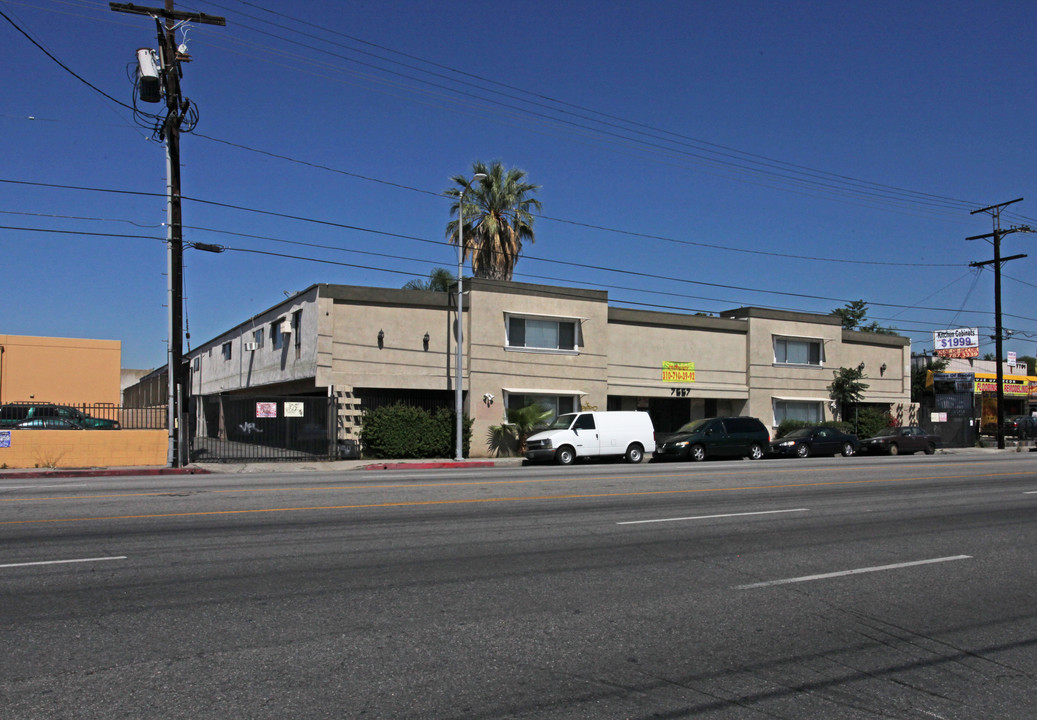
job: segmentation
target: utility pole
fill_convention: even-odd
[[[225,26],[225,18],[203,14],[175,11],[173,0],[165,0],[165,8],[154,8],[110,2],[110,9],[116,12],[146,15],[156,19],[159,59],[159,79],[166,103],[166,116],[162,124],[160,135],[166,147],[167,163],[167,257],[168,341],[167,348],[169,445],[166,462],[173,467],[185,465],[183,434],[185,427],[182,399],[187,374],[183,361],[183,246],[181,204],[179,137],[181,126],[190,108],[190,101],[182,97],[180,85],[182,74],[180,62],[190,60],[177,46],[174,33],[178,27],[188,22]]]
[[[994,273],[995,315],[995,345],[997,424],[996,428],[997,448],[1005,449],[1004,424],[1004,398],[1002,361],[1003,349],[1001,274],[1001,266],[1005,262],[1026,257],[1025,253],[1001,258],[1000,243],[1003,236],[1017,232],[1034,232],[1027,226],[1002,229],[1000,225],[1000,214],[1004,207],[1023,200],[1023,197],[1014,200],[973,211],[969,214],[988,213],[993,217],[993,233],[969,237],[965,240],[992,239],[994,258],[988,261],[970,263],[970,267],[978,267],[986,265],[993,265]]]

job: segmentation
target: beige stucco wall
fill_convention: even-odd
[[[320,348],[318,385],[345,388],[365,387],[434,390],[453,389],[453,312],[447,293],[406,290],[380,290],[366,293],[359,287],[353,293],[334,287],[334,296],[321,298],[320,312],[327,322],[318,343]],[[430,336],[428,350],[424,346],[423,339],[426,333]],[[384,334],[380,347],[378,338],[379,332]]]
[[[228,331],[201,345],[190,353],[192,394],[212,395],[224,392],[235,392],[277,384],[290,383],[305,384],[311,388],[316,371],[318,348],[317,343],[318,329],[322,321],[318,309],[318,286],[314,286],[252,317]],[[286,336],[281,348],[275,348],[271,336],[271,323],[282,322],[290,326],[294,312],[300,312],[301,330]],[[254,332],[263,329],[263,346],[253,350],[246,350],[246,344],[254,341]],[[225,359],[222,349],[225,343],[231,343],[231,359]]]
[[[0,447],[0,467],[17,468],[31,468],[138,467],[165,466],[167,459],[168,435],[166,430],[34,430],[11,430],[10,447]]]
[[[0,361],[0,402],[38,401],[71,404],[120,404],[121,341],[6,335],[0,335],[0,346],[4,347]]]
[[[486,456],[486,440],[490,426],[506,422],[506,394],[510,391],[543,391],[547,394],[566,395],[579,393],[581,406],[594,406],[604,410],[607,400],[607,357],[611,343],[609,335],[607,296],[605,292],[523,284],[475,280],[471,282],[470,311],[466,316],[467,342],[465,372],[470,401],[465,406],[473,421],[472,456]],[[506,318],[511,315],[578,321],[578,352],[552,351],[507,347]]]
[[[773,403],[775,399],[823,402],[825,419],[833,419],[829,388],[839,367],[858,367],[861,362],[865,363],[863,382],[869,385],[861,401],[871,403],[910,404],[909,344],[906,338],[844,331],[838,317],[752,308],[740,313],[748,319],[749,331],[747,338],[749,371],[752,378],[748,413],[759,418],[772,428],[776,426]],[[824,342],[824,357],[821,366],[811,367],[775,363],[773,338],[777,337],[816,339]],[[887,371],[880,374],[880,368],[884,363]]]
[[[743,321],[662,313],[613,309],[610,313],[610,347],[608,353],[608,379],[610,395],[645,397],[678,397],[697,399],[708,398],[744,401],[749,397],[746,362],[746,338],[747,324]],[[690,362],[695,364],[695,382],[667,382],[662,379],[662,365],[663,361]]]

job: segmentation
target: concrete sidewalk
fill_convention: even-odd
[[[289,461],[281,462],[220,463],[196,463],[180,468],[158,467],[120,467],[0,469],[0,480],[16,478],[30,479],[39,478],[63,478],[109,476],[144,476],[167,475],[268,473],[287,472],[319,472],[330,473],[369,470],[471,469],[518,466],[523,462],[523,458],[500,458],[496,459],[473,459],[458,462],[450,459],[394,460]]]

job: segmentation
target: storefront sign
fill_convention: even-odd
[[[1022,397],[1028,397],[1030,388],[1028,382],[1023,380],[1011,379],[1005,378],[1003,381],[1003,393],[1005,396]],[[977,394],[986,393],[997,393],[997,385],[996,380],[988,380],[984,379],[975,381],[975,391]]]
[[[948,358],[967,358],[979,356],[979,337],[978,328],[959,328],[955,329],[934,331],[934,349],[937,356]]]
[[[695,362],[688,362],[662,361],[662,381],[668,382],[690,383],[695,382]]]

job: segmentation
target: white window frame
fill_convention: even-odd
[[[807,422],[825,422],[825,409],[829,402],[828,400],[819,398],[789,397],[772,397],[772,418],[773,422],[772,427],[778,427],[782,421],[790,418],[784,417],[779,420],[777,411],[779,403],[805,405],[816,405],[819,411],[817,420],[807,420]]]
[[[578,355],[582,346],[582,319],[577,317],[505,312],[504,317],[504,330],[505,336],[504,347],[505,351],[545,353],[569,355]],[[573,324],[573,348],[531,346],[524,345],[520,346],[511,345],[511,322],[513,318],[527,321],[553,322],[558,324],[569,323]]]
[[[560,414],[581,412],[582,397],[585,393],[581,391],[557,390],[546,390],[504,389],[504,412],[506,417],[507,411],[511,406],[511,399],[515,396],[522,396],[533,399],[546,398],[553,400],[553,409],[557,412],[545,422],[550,423]],[[565,413],[557,413],[558,402],[559,398],[572,398],[573,409],[565,411]]]
[[[823,368],[826,360],[825,346],[825,342],[823,338],[801,336],[781,335],[776,334],[772,336],[772,342],[773,364],[777,366],[788,367],[811,368]],[[779,341],[783,342],[816,343],[819,348],[819,360],[816,364],[809,362],[803,363],[783,361],[778,359],[778,345]],[[786,344],[786,359],[788,353]]]

